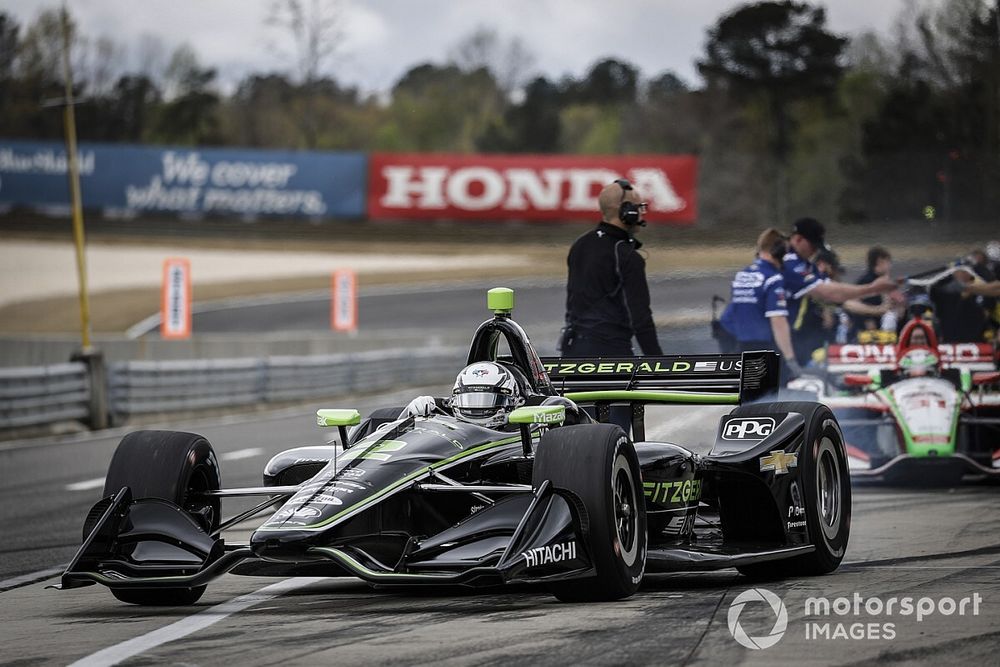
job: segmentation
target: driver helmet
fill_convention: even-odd
[[[929,349],[917,347],[910,350],[900,359],[899,365],[903,372],[910,376],[922,376],[930,374],[937,368],[938,360],[936,354]]]
[[[498,363],[490,362],[477,362],[466,367],[458,375],[452,392],[451,405],[457,418],[488,428],[498,428],[506,423],[507,414],[524,403],[524,398],[517,380],[511,371]]]

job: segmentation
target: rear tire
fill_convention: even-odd
[[[630,597],[638,588],[644,571],[646,556],[646,519],[638,458],[632,444],[620,427],[608,423],[560,427],[543,435],[534,459],[533,483],[536,488],[545,480],[549,480],[555,488],[571,492],[582,501],[589,519],[589,534],[585,536],[587,550],[593,560],[598,575],[588,579],[554,583],[549,587],[557,599],[564,602],[609,601]]]
[[[131,433],[123,438],[115,452],[108,470],[104,490],[104,496],[113,495],[126,486],[130,487],[134,499],[156,498],[168,501],[183,509],[210,535],[219,525],[221,518],[221,501],[217,498],[208,501],[194,497],[197,492],[221,489],[221,476],[218,461],[211,444],[201,435],[181,432],[148,430]],[[111,588],[112,594],[121,601],[133,604],[155,606],[180,606],[194,604],[204,593],[206,585],[189,588],[124,589]]]
[[[808,531],[815,550],[811,553],[788,559],[744,566],[737,568],[744,575],[764,579],[782,578],[791,574],[806,575],[822,575],[836,570],[844,557],[850,536],[852,503],[850,475],[842,432],[832,412],[827,406],[809,402],[788,402],[749,406],[735,410],[732,414],[762,415],[794,412],[802,414],[805,419],[805,440],[801,449],[799,463]]]

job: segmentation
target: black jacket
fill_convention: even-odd
[[[568,255],[567,310],[566,319],[579,337],[598,341],[629,345],[634,334],[644,355],[663,355],[658,342],[652,315],[644,259],[637,251],[642,244],[620,228],[602,221],[595,229],[579,237],[572,246]]]

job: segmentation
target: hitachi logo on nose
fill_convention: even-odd
[[[561,544],[555,544],[531,549],[522,553],[527,567],[534,567],[574,559],[576,556],[576,541],[571,541]]]
[[[762,439],[770,435],[774,430],[776,423],[774,419],[769,417],[758,417],[756,418],[746,418],[732,419],[725,424],[722,437],[728,440],[739,440]]]

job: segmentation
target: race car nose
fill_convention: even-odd
[[[250,540],[250,547],[254,556],[263,560],[278,562],[300,562],[312,560],[325,560],[321,557],[307,553],[308,549],[313,546],[310,542],[314,535],[306,531],[293,530],[283,531],[262,531],[258,530],[253,533]]]

